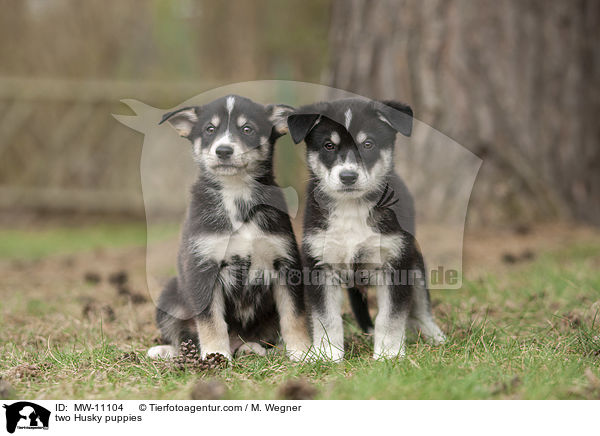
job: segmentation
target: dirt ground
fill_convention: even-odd
[[[103,328],[126,343],[128,338],[144,336],[158,339],[158,333],[154,325],[154,306],[146,285],[146,247],[124,247],[122,248],[98,249],[89,252],[52,256],[37,260],[0,260],[1,292],[7,296],[16,292],[27,296],[31,310],[48,311],[43,307],[36,309],[35,304],[51,306],[56,303],[80,306],[80,311],[73,307],[71,313],[79,313],[82,318],[102,317],[105,323]],[[565,224],[552,224],[540,226],[490,232],[484,230],[466,231],[464,250],[464,271],[467,279],[474,280],[485,274],[506,271],[531,261],[544,252],[575,243],[600,241],[600,231],[587,227],[575,227]],[[58,326],[39,326],[39,331],[44,340],[61,335],[60,320],[61,315],[57,314]],[[22,321],[16,316],[14,320],[6,319],[7,323],[17,325]],[[175,259],[164,258],[165,264],[175,263]],[[126,322],[112,323],[115,318]],[[150,344],[137,344],[143,347]]]

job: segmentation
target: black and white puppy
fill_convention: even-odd
[[[180,342],[190,339],[199,344],[201,357],[214,352],[230,358],[237,351],[265,354],[264,344],[274,344],[280,332],[290,358],[300,358],[310,345],[306,323],[303,290],[300,280],[289,280],[289,275],[300,275],[301,259],[282,192],[275,182],[273,172],[274,141],[288,130],[285,119],[291,108],[281,105],[262,106],[244,97],[229,95],[200,107],[189,107],[165,114],[161,122],[167,122],[192,143],[193,156],[199,167],[199,176],[191,190],[191,201],[183,227],[178,259],[178,276],[170,280],[161,294],[158,304],[156,319],[166,345],[153,347],[147,353],[152,357],[170,357],[178,354]]]
[[[343,359],[342,288],[348,287],[353,310],[362,328],[368,331],[372,326],[366,305],[360,292],[374,286],[377,290],[378,312],[374,328],[374,358],[402,357],[405,352],[405,331],[408,326],[418,329],[426,337],[439,344],[446,339],[432,317],[429,294],[425,281],[424,261],[414,236],[414,211],[412,199],[406,187],[394,170],[393,160],[395,139],[398,132],[409,137],[412,130],[412,109],[397,102],[376,102],[357,99],[347,99],[304,106],[288,117],[289,131],[295,143],[305,141],[307,148],[306,158],[310,175],[304,223],[303,259],[309,271],[309,281],[305,284],[312,320],[313,345],[318,356],[335,360]]]

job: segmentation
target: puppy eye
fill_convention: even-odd
[[[363,144],[363,146],[365,149],[369,149],[373,148],[374,144],[374,142],[370,140],[366,140]]]
[[[215,127],[212,125],[208,125],[205,130],[207,134],[213,134],[215,131]]]
[[[324,147],[325,149],[330,151],[335,149],[335,145],[332,142],[328,141],[324,143]]]
[[[247,135],[251,135],[254,131],[252,127],[248,125],[244,125],[241,130],[243,131],[241,132]]]

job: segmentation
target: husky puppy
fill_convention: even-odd
[[[265,355],[265,345],[274,344],[280,332],[289,356],[298,360],[310,347],[306,323],[302,282],[292,278],[301,274],[301,259],[282,192],[275,182],[273,172],[273,150],[276,139],[287,132],[285,119],[291,108],[281,105],[262,106],[244,97],[229,95],[200,107],[188,107],[165,114],[161,122],[168,122],[179,134],[191,141],[193,156],[199,167],[199,176],[191,190],[191,200],[183,226],[178,259],[178,276],[169,281],[159,298],[156,320],[166,345],[150,348],[148,356],[167,358],[178,354],[180,342],[192,339],[198,344],[202,358],[211,353],[219,353],[230,359],[235,352],[252,352]]]
[[[362,328],[369,331],[372,326],[365,301],[360,293],[370,287],[376,288],[379,309],[374,328],[374,358],[395,358],[405,355],[405,330],[409,325],[437,344],[446,339],[432,317],[423,259],[414,236],[414,210],[410,193],[393,168],[393,150],[397,132],[410,136],[412,128],[412,111],[410,107],[396,102],[376,102],[359,99],[346,99],[303,106],[287,118],[289,131],[295,143],[305,141],[307,162],[310,176],[304,222],[303,257],[309,278],[305,284],[312,320],[313,345],[319,357],[337,360],[343,359],[343,326],[341,314],[342,287],[349,288],[352,306]]]

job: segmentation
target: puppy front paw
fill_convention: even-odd
[[[171,359],[177,356],[179,353],[177,348],[173,346],[169,345],[160,345],[149,348],[147,352],[147,356],[152,359]]]
[[[404,358],[406,353],[404,345],[399,348],[387,347],[376,347],[373,355],[373,359],[378,360],[385,360],[400,359]]]
[[[311,350],[310,355],[310,360],[316,361],[321,360],[337,362],[343,361],[344,357],[344,352],[343,347],[337,347],[331,344],[323,344],[320,346],[316,347]]]
[[[240,356],[254,354],[261,356],[266,356],[266,349],[259,344],[255,342],[244,342],[236,351],[236,356]]]
[[[301,361],[305,360],[308,356],[309,351],[310,347],[309,343],[299,342],[298,343],[286,344],[286,354],[290,360],[297,361]]]
[[[447,339],[445,335],[440,331],[440,332],[431,337],[431,343],[436,346],[445,343]]]

